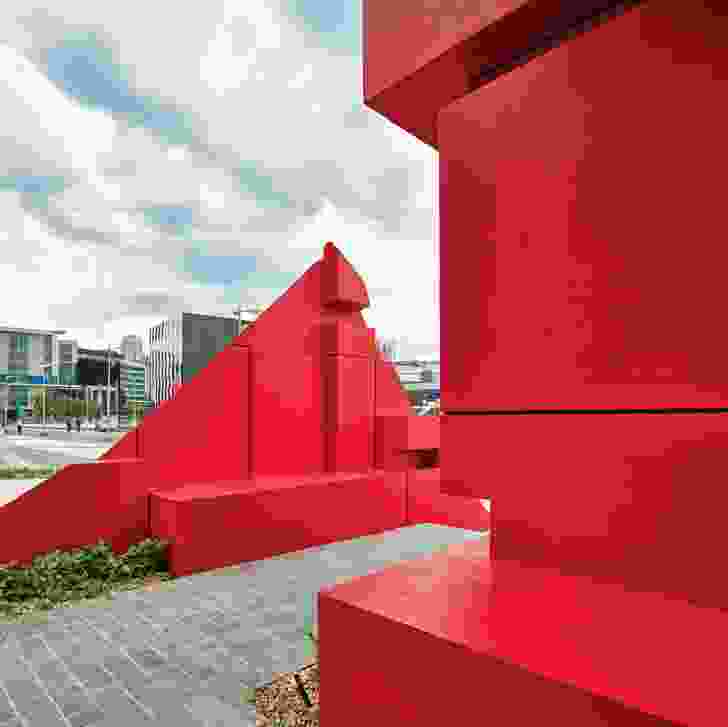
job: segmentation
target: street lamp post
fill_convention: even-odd
[[[111,385],[110,381],[111,363],[111,348],[109,345],[107,353],[107,378],[106,401],[106,416],[109,417],[111,416],[110,409],[110,391]]]
[[[43,386],[42,407],[42,413],[43,431],[46,432],[46,408],[47,386],[47,380]],[[43,370],[47,369],[52,366],[52,362],[44,364],[41,364],[41,369]]]

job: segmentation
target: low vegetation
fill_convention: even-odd
[[[24,465],[20,466],[14,465],[0,465],[0,480],[13,479],[37,479],[50,477],[63,467],[63,465],[40,465],[36,466],[30,465]]]
[[[154,538],[150,538],[131,546],[126,553],[116,556],[108,544],[102,541],[95,545],[66,552],[58,550],[47,554],[35,557],[31,565],[27,566],[11,563],[0,566],[0,619],[14,621],[38,612],[101,597],[110,597],[114,591],[126,590],[140,587],[151,580],[169,580],[167,556],[167,542]]]

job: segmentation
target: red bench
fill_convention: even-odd
[[[365,473],[342,473],[311,475],[299,477],[262,477],[249,480],[190,484],[172,490],[151,493],[150,518],[152,533],[170,541],[169,557],[170,571],[178,576],[195,572],[268,557],[313,546],[398,528],[405,524],[405,473],[372,471]]]

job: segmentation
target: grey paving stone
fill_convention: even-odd
[[[126,685],[134,685],[138,683],[143,683],[147,677],[132,660],[121,654],[107,657],[103,662],[103,667],[117,679]]]
[[[161,722],[179,727],[190,725],[190,727],[202,724],[199,720],[194,718],[184,705],[185,700],[199,692],[201,688],[200,684],[185,675],[171,672],[128,689],[135,698],[152,712],[155,724]]]
[[[10,645],[6,645],[0,648],[0,678],[5,679],[32,679],[32,675],[21,659],[19,650]]]
[[[38,633],[32,636],[19,639],[19,645],[25,659],[34,664],[39,664],[50,660],[54,658],[44,640]]]
[[[11,704],[6,694],[4,689],[2,689],[0,684],[0,725],[17,717],[17,714]]]
[[[68,720],[71,726],[72,727],[94,727],[104,719],[104,715],[102,711],[97,708],[92,708],[68,716]]]
[[[35,682],[30,680],[11,680],[5,682],[5,686],[14,705],[20,717],[29,722],[30,727],[67,727],[64,719],[59,709]]]
[[[10,701],[15,705],[16,709],[22,713],[22,706],[32,702],[47,700],[48,698],[42,688],[31,678],[27,679],[4,679],[3,686],[6,691]]]
[[[177,579],[170,590],[121,593],[101,608],[75,606],[48,612],[45,623],[0,626],[0,673],[16,692],[21,681],[35,686],[19,700],[25,705],[52,704],[23,662],[24,658],[35,668],[41,683],[71,720],[72,727],[131,727],[148,723],[147,716],[154,716],[157,724],[178,727],[201,727],[200,713],[222,703],[221,724],[235,716],[235,724],[254,724],[254,707],[247,705],[245,715],[235,698],[239,685],[258,686],[269,683],[274,676],[309,664],[314,652],[303,631],[317,620],[317,591],[334,583],[367,574],[472,537],[457,529],[445,528],[405,528],[395,532],[312,548],[293,554]],[[103,665],[118,681],[101,690],[84,690],[67,671],[62,660],[66,661],[82,681],[99,684],[98,668]],[[184,697],[197,697],[198,718],[184,708]],[[96,694],[106,694],[106,707],[93,708]],[[128,690],[149,712],[141,710],[123,689]],[[32,721],[24,727],[37,727]]]
[[[146,721],[151,721],[152,716],[147,712],[137,703],[121,688],[117,686],[111,686],[94,693],[94,699],[105,718],[110,717],[117,719],[128,720],[133,724]]]
[[[53,691],[67,689],[73,682],[73,677],[66,668],[63,662],[59,660],[53,660],[40,665],[36,669],[36,673],[43,684],[49,691]]]
[[[243,708],[243,704],[236,708],[212,695],[196,696],[189,700],[187,704],[193,715],[216,727],[240,727],[242,720],[246,719],[248,710]]]
[[[66,664],[70,672],[82,683],[87,687],[93,689],[102,688],[110,684],[113,680],[113,676],[99,664],[83,661],[69,660]]]
[[[166,663],[166,659],[159,653],[149,648],[137,649],[129,648],[126,651],[133,661],[145,670],[153,670],[162,666]]]
[[[80,712],[94,711],[95,705],[94,701],[90,693],[78,685],[74,684],[65,689],[53,692],[52,696],[57,705],[66,716]]]

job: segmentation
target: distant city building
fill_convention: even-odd
[[[120,429],[128,429],[130,416],[130,405],[135,404],[145,407],[145,366],[144,362],[130,361],[126,359],[119,363],[119,379],[117,389],[117,395],[119,403],[118,416]]]
[[[147,394],[155,406],[172,398],[175,385],[186,383],[235,337],[239,331],[238,319],[182,312],[155,326],[149,331],[148,354],[146,361]]]
[[[119,352],[109,349],[92,349],[78,348],[78,362],[76,368],[76,380],[82,386],[89,401],[95,401],[97,405],[97,411],[108,414],[119,413],[121,365],[125,357]]]
[[[3,425],[19,416],[25,416],[31,405],[31,385],[44,382],[44,376],[58,376],[59,355],[58,346],[60,336],[67,332],[63,330],[45,330],[11,327],[0,327],[0,413]]]
[[[377,348],[382,354],[384,358],[392,362],[396,361],[398,350],[398,341],[395,339],[377,339]]]
[[[440,393],[440,361],[413,361],[402,361],[394,362],[394,366],[401,384],[408,394],[413,404],[418,404],[439,399]]]
[[[263,308],[255,308],[251,307],[245,308],[237,307],[234,312],[239,316],[240,324],[240,333],[253,322],[254,322],[259,315],[263,312]]]
[[[122,354],[127,361],[144,363],[144,351],[142,338],[136,335],[127,335],[122,338],[120,346],[120,350]]]

